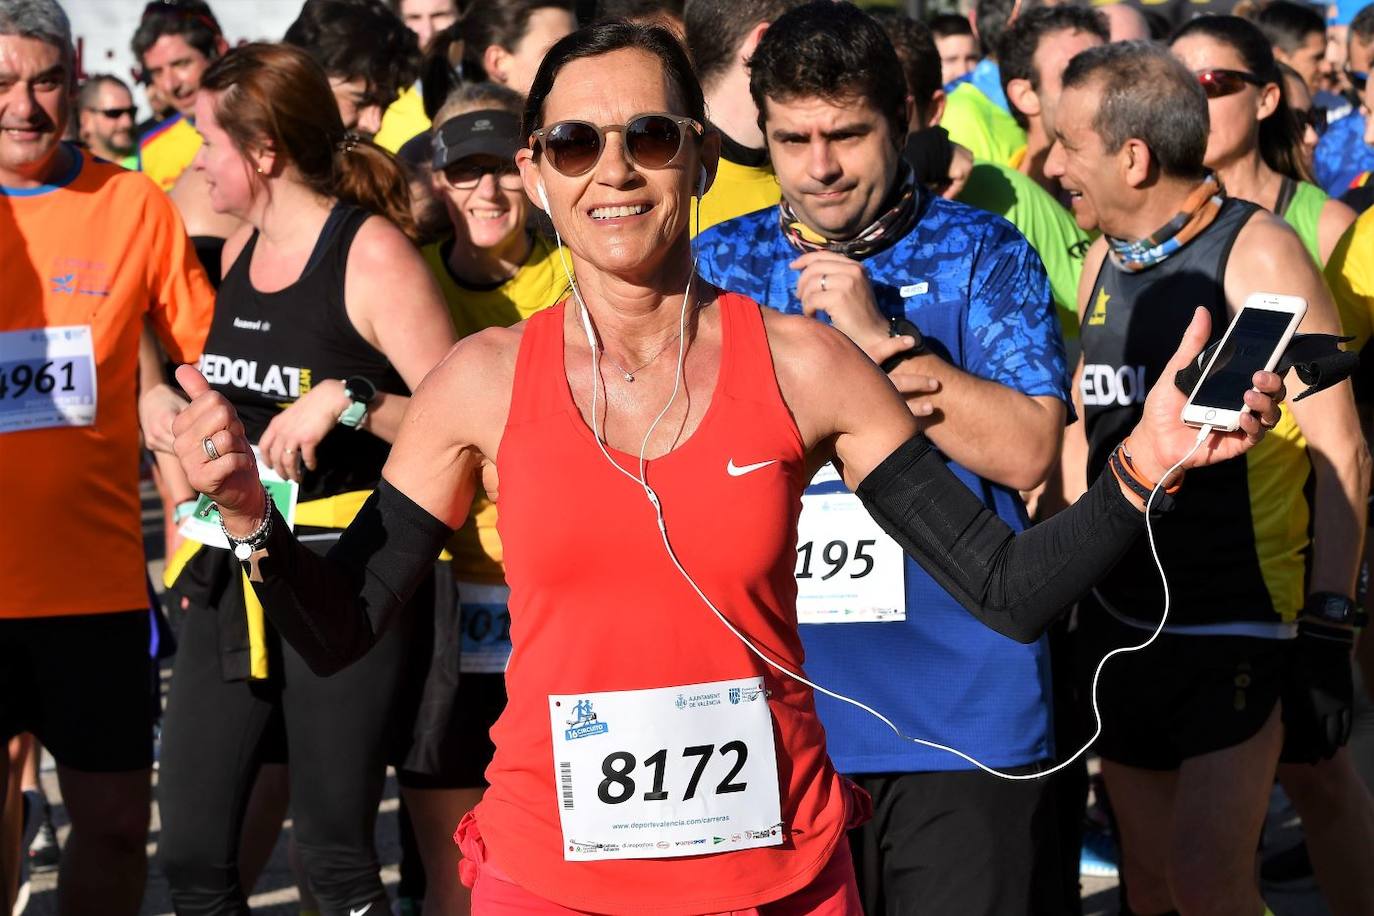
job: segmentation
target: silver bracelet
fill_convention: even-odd
[[[257,528],[246,537],[238,538],[231,534],[224,525],[223,513],[220,514],[220,527],[236,558],[241,561],[247,561],[256,551],[264,546],[269,538],[272,530],[273,505],[270,495],[264,485],[263,492],[265,509],[263,519]]]

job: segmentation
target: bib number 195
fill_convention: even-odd
[[[845,570],[851,559],[850,545],[844,540],[831,540],[820,549],[820,559],[827,569],[818,576],[822,580],[828,580]],[[848,578],[857,579],[866,577],[873,571],[875,564],[871,551],[876,543],[874,539],[860,539],[855,545],[851,557],[856,570],[848,573]],[[815,574],[812,568],[816,542],[808,540],[800,543],[797,549],[798,561],[795,576],[798,580],[814,578]]]
[[[743,792],[747,789],[747,782],[734,782],[748,760],[748,747],[742,740],[731,740],[717,748],[713,745],[694,745],[682,749],[681,755],[683,759],[697,758],[681,797],[682,802],[695,798],[709,762],[719,751],[719,756],[732,758],[733,762],[725,776],[715,785],[714,794],[719,795]],[[636,782],[632,775],[638,763],[634,754],[627,751],[617,751],[606,756],[602,761],[601,770],[604,776],[597,789],[598,798],[604,803],[614,805],[628,801],[636,793]],[[664,787],[669,753],[668,749],[660,749],[644,759],[643,764],[651,770],[651,788],[642,795],[644,801],[663,801],[670,798],[670,791]]]

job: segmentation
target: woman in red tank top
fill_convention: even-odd
[[[844,829],[867,816],[867,800],[833,771],[809,687],[778,671],[803,672],[792,575],[801,489],[819,466],[833,458],[883,526],[991,627],[1012,619],[1030,638],[1091,582],[1140,531],[1141,501],[1111,477],[1053,520],[1015,538],[944,466],[917,431],[917,421],[874,363],[915,345],[911,338],[892,338],[890,352],[866,354],[819,321],[762,311],[754,302],[704,286],[694,277],[688,215],[691,199],[708,188],[719,153],[719,135],[704,128],[703,96],[680,43],[663,29],[614,22],[578,32],[551,48],[534,80],[525,114],[532,144],[516,156],[526,187],[561,231],[578,282],[571,299],[514,327],[489,329],[463,339],[417,390],[376,495],[325,561],[298,546],[249,472],[235,417],[189,366],[177,373],[194,402],[176,421],[176,448],[191,483],[220,503],[224,525],[269,616],[318,672],[336,671],[366,652],[444,539],[467,515],[478,475],[499,507],[513,621],[507,709],[495,727],[489,791],[456,833],[476,913],[859,914]],[[1131,446],[1138,471],[1158,481],[1196,437],[1176,420],[1184,398],[1165,381],[1155,391]],[[1258,419],[1249,416],[1244,433],[1216,437],[1200,463],[1237,455],[1260,438]],[[1208,337],[1199,319],[1177,358],[1181,367]],[[1273,399],[1252,391],[1246,401],[1266,421],[1278,415]],[[1265,376],[1264,391],[1281,392],[1277,376]]]

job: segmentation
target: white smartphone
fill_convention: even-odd
[[[1183,423],[1194,426],[1208,425],[1221,432],[1238,429],[1241,415],[1250,409],[1244,405],[1243,394],[1253,387],[1252,378],[1256,371],[1273,371],[1306,311],[1307,303],[1303,298],[1269,293],[1255,293],[1248,298],[1231,323],[1182,411]]]

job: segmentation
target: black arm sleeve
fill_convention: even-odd
[[[265,556],[244,563],[253,587],[270,621],[317,675],[325,676],[337,672],[364,655],[381,636],[393,615],[403,606],[432,568],[452,530],[383,479],[329,553],[323,557],[302,546],[279,516],[275,514]]]
[[[856,493],[872,516],[942,587],[985,625],[1024,644],[1035,641],[1051,622],[1111,569],[1144,528],[1144,515],[1124,497],[1113,475],[1105,472],[1072,507],[1018,535],[974,495],[946,466],[941,456],[926,437],[918,434],[892,453],[862,481]]]

